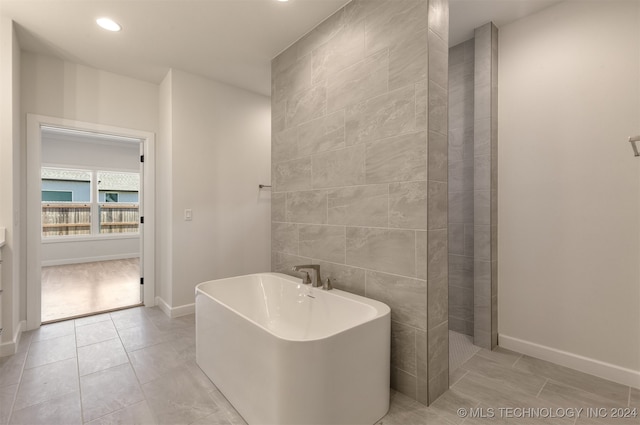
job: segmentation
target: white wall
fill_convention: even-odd
[[[103,261],[138,257],[140,252],[140,239],[137,234],[130,237],[117,236],[86,239],[66,240],[57,239],[43,241],[41,248],[41,262],[42,266],[46,266],[81,263],[96,261]]]
[[[1,281],[4,292],[0,298],[1,323],[5,330],[0,338],[0,356],[13,352],[15,339],[18,333],[20,319],[18,306],[20,299],[20,285],[24,277],[20,253],[22,249],[22,230],[20,226],[22,198],[20,174],[24,163],[21,159],[20,130],[20,50],[12,21],[0,16],[0,227],[6,227],[6,244],[2,249],[3,263]]]
[[[100,124],[154,132],[158,132],[158,85],[124,76],[68,62],[52,57],[26,52],[22,53],[22,108],[25,113],[33,113]]]
[[[159,138],[157,153],[157,191],[162,196],[157,196],[157,255],[156,274],[157,278],[158,296],[166,302],[169,306],[173,305],[172,296],[172,277],[173,273],[172,250],[172,140],[172,79],[173,71],[170,70],[160,85],[159,92],[159,117],[160,121]]]
[[[23,126],[27,113],[37,114],[118,127],[140,130],[157,133],[159,124],[158,111],[158,86],[150,83],[92,68],[68,62],[52,57],[27,52],[23,52],[21,60],[21,101]],[[22,283],[20,315],[23,320],[26,315],[26,283]],[[47,261],[53,258],[47,250],[43,250],[43,260]],[[132,243],[130,239],[125,249],[130,253]],[[23,173],[17,181],[26,181]],[[23,135],[23,146],[26,146],[26,135]],[[110,245],[107,250],[111,252],[114,248]],[[78,247],[70,248],[78,252]]]
[[[113,170],[129,172],[140,172],[140,147],[139,143],[107,143],[93,142],[89,140],[76,140],[62,137],[42,136],[42,145],[41,160],[43,164],[62,167],[68,166],[87,167],[104,170]]]
[[[499,29],[499,322],[500,344],[534,352],[612,378],[640,386],[640,209],[640,160],[633,157],[627,138],[640,132],[640,1],[608,1],[604,2],[565,2]]]
[[[174,308],[194,303],[194,288],[197,283],[213,279],[270,270],[270,191],[257,189],[259,183],[270,183],[270,98],[173,69],[170,76],[171,124],[167,130],[171,135],[171,215],[167,217],[171,226],[172,278],[172,300],[166,302]],[[193,210],[193,220],[188,222],[183,219],[186,208]],[[167,107],[161,104],[161,112]],[[161,187],[159,193],[167,193]]]

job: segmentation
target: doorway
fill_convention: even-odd
[[[27,129],[27,329],[35,329],[42,323],[67,319],[139,305],[154,305],[154,297],[153,165],[154,137],[151,133],[29,114]]]

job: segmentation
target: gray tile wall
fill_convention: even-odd
[[[449,262],[449,329],[464,334],[473,335],[474,327],[474,204],[474,65],[475,49],[474,40],[470,39],[449,49],[449,170]]]
[[[491,22],[475,30],[475,73],[474,108],[474,222],[474,344],[491,350],[497,346],[497,182],[497,97],[498,47],[498,29]]]
[[[447,340],[447,286],[447,53],[448,9],[447,0],[353,0],[272,61],[272,270],[290,274],[292,265],[313,262],[321,265],[322,278],[331,277],[334,287],[380,300],[392,308],[392,387],[425,404],[448,385]]]
[[[429,5],[428,60],[428,169],[427,272],[427,334],[428,404],[432,403],[449,388],[449,371],[448,354],[449,350],[448,333],[448,178],[448,51],[449,14],[448,0],[430,0]],[[419,379],[418,391],[420,400],[422,386]]]

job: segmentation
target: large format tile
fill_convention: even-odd
[[[298,151],[297,132],[297,128],[294,127],[275,133],[272,138],[272,147],[271,151],[272,159],[274,163],[287,161],[295,159],[303,155],[299,155]]]
[[[515,367],[533,374],[546,377],[560,383],[593,393],[622,405],[626,405],[628,401],[628,387],[623,385],[558,365],[542,360],[527,356],[523,356],[515,363]]]
[[[480,355],[476,355],[464,363],[464,368],[477,374],[503,381],[501,386],[517,388],[534,396],[538,394],[547,380],[545,377],[535,375],[486,358]]]
[[[345,145],[345,114],[343,109],[334,113],[308,122],[297,127],[297,154],[300,156],[306,156],[321,152],[343,148]],[[288,159],[292,159],[291,155]]]
[[[563,407],[553,402],[540,399],[516,387],[503,386],[501,379],[495,379],[480,375],[473,372],[468,372],[452,386],[453,389],[467,397],[474,399],[482,403],[485,408],[492,407],[497,413],[499,408],[554,408]],[[574,418],[555,418],[550,422],[539,422],[543,423],[565,425],[573,424]],[[507,421],[501,423],[514,423],[512,418],[511,422]],[[533,424],[538,422],[528,422]]]
[[[373,141],[415,131],[416,119],[415,113],[416,107],[414,85],[389,92],[363,102],[346,108],[345,123],[345,139],[347,145],[351,145]]]
[[[474,206],[473,203],[473,191],[451,191],[451,187],[449,185],[448,202],[448,214],[450,223],[473,223]]]
[[[0,387],[16,384],[20,381],[20,379],[27,355],[26,351],[14,354],[13,356],[0,357]]]
[[[473,257],[470,257],[458,255],[453,255],[449,254],[449,282],[451,286],[455,286],[465,288],[471,292],[473,289],[474,267]]]
[[[78,379],[77,360],[73,358],[30,369],[24,371],[14,406],[14,410],[19,410],[32,405],[38,404],[56,397],[78,391]]]
[[[365,183],[365,145],[357,145],[338,150],[315,154],[312,158],[312,184],[314,188],[318,188],[335,187],[357,185]]]
[[[415,181],[409,182],[393,183],[389,185],[389,227],[396,228],[418,229],[427,230],[427,181]]]
[[[427,265],[428,261],[427,250],[427,231],[416,231],[416,276],[418,279],[427,280]]]
[[[478,351],[477,355],[502,364],[506,366],[512,366],[521,358],[522,354],[506,349],[502,347],[498,347],[494,350],[482,349]]]
[[[626,407],[627,403],[617,402],[605,397],[573,387],[559,383],[549,379],[540,392],[538,398],[552,402],[564,407],[603,407],[607,408],[618,407]]]
[[[143,308],[131,308],[133,309],[128,309],[117,311],[110,313],[111,318],[117,330],[119,331],[130,328],[151,325],[151,323]]]
[[[304,190],[311,189],[311,159],[308,157],[279,163],[273,164],[273,173],[272,177],[275,192],[285,191]]]
[[[448,324],[445,320],[445,322],[428,330],[428,369],[429,377],[437,376],[445,371],[448,376],[449,353],[449,335]]]
[[[338,72],[328,80],[327,89],[327,108],[328,112],[333,112],[346,106],[355,104],[371,98],[375,96],[386,92],[389,73],[389,52],[386,50],[382,50],[339,72]]]
[[[418,398],[417,397],[417,377],[391,365],[390,383],[390,387],[414,399]]]
[[[307,89],[311,86],[311,58],[308,54],[296,60],[289,62],[287,66],[283,66],[274,76],[275,91],[273,95],[276,101],[278,101],[289,98],[294,94],[302,90]]]
[[[154,425],[158,423],[150,409],[146,401],[142,401],[137,403],[87,423],[91,425],[123,425],[127,424],[146,425]]]
[[[114,326],[111,320],[107,320],[81,326],[76,328],[76,342],[78,347],[79,347],[116,338],[118,335]]]
[[[630,388],[630,392],[629,405],[632,407],[636,407],[640,410],[640,389],[636,388]]]
[[[216,413],[221,416],[224,414],[232,425],[247,425],[247,424],[239,413],[235,409],[219,390],[215,390],[208,393],[214,400],[216,404],[220,409],[220,411]]]
[[[119,339],[116,338],[78,348],[78,363],[80,376],[86,375],[110,368],[122,364],[128,363],[129,359]]]
[[[134,351],[129,354],[130,360],[140,383],[144,384],[154,380],[168,373],[175,368],[183,366],[185,362],[185,358],[174,348],[170,341],[160,344]]]
[[[465,321],[471,322],[473,319],[473,289],[454,286],[449,286],[449,318],[453,317]]]
[[[298,255],[298,224],[273,222],[271,227],[272,249],[275,251]]]
[[[78,391],[53,398],[40,404],[29,406],[19,410],[15,410],[11,417],[10,424],[15,425],[43,425],[62,424],[67,425],[78,424],[82,424],[82,420],[80,395]]]
[[[427,149],[426,136],[424,132],[418,132],[394,137],[367,144],[366,155],[366,180],[367,184],[403,181],[425,180],[427,175],[426,165],[427,157]]]
[[[366,53],[374,52],[393,45],[407,39],[423,30],[427,29],[428,21],[427,1],[408,1],[398,1],[380,2],[380,6],[376,8],[367,16],[365,36]]]
[[[12,408],[18,388],[18,384],[12,384],[14,385],[0,386],[0,424],[4,425],[8,423]]]
[[[329,42],[341,30],[345,23],[345,14],[346,8],[342,8],[332,15],[320,23],[311,31],[306,34],[292,46],[274,59],[274,70],[278,70],[283,67],[279,66],[279,62],[289,63],[291,60],[288,56],[298,57],[310,53],[319,48],[324,44]]]
[[[479,403],[477,401],[454,390],[449,390],[428,407],[429,409],[434,411],[441,417],[453,423],[460,424],[465,419],[458,414],[458,409],[463,408],[467,409],[467,411],[471,408],[477,407]],[[451,382],[452,385],[455,382]]]
[[[414,34],[408,34],[407,39],[400,40],[392,45],[389,50],[389,90],[401,88],[427,78],[428,63],[427,56],[428,44],[426,29]]]
[[[111,317],[110,313],[105,313],[101,314],[97,314],[73,320],[76,328],[83,326],[100,322],[105,321],[111,321]]]
[[[286,194],[286,221],[296,223],[324,224],[327,223],[327,192],[323,190],[308,191],[292,192]]]
[[[389,187],[385,184],[367,185],[355,186],[333,189],[328,192],[328,224],[351,225],[377,227],[387,227],[388,223],[389,207]]]
[[[130,364],[128,363],[81,377],[80,381],[82,396],[83,416],[85,423],[128,406],[144,400],[144,396]]]
[[[345,227],[341,226],[313,225],[300,225],[299,230],[299,254],[304,256],[336,263],[345,263]]]
[[[298,265],[310,264],[312,260],[310,258],[297,256],[278,252],[272,251],[272,271],[286,274],[300,278],[302,278],[302,274],[298,272],[293,272],[292,270],[293,266]]]
[[[403,370],[411,374],[416,375],[417,371],[416,362],[416,328],[393,321],[391,323],[391,364],[395,367]]]
[[[280,192],[271,193],[271,220],[274,222],[282,222],[286,221],[286,193]]]
[[[378,300],[387,304],[391,309],[391,316],[392,320],[412,326],[422,330],[426,330],[427,321],[426,316],[426,304],[427,298],[426,285],[425,281],[407,278],[375,272],[366,271],[366,296]]]
[[[352,22],[346,23],[338,28],[332,37],[312,51],[312,76],[313,82],[318,82],[331,77],[337,72],[350,66],[358,62],[364,58],[364,20],[360,19]]]
[[[143,389],[150,407],[157,416],[159,423],[175,425],[182,424],[188,424],[217,412],[219,407],[204,388],[200,386],[193,376],[184,368],[178,368],[159,378],[143,385]]]
[[[428,182],[428,230],[442,229],[446,229],[448,222],[448,201],[447,182],[431,181]]]
[[[428,172],[428,176],[429,180],[444,182],[448,181],[448,141],[447,136],[441,134],[430,130],[428,134],[429,139],[428,144],[429,157]]]
[[[32,338],[32,342],[38,341],[42,341],[70,335],[74,334],[75,330],[74,323],[73,321],[61,321],[63,322],[54,323],[41,326],[38,330],[33,331]]]
[[[169,333],[158,330],[149,320],[148,323],[142,326],[133,327],[119,330],[119,335],[122,343],[126,351],[133,351],[163,342],[171,338],[171,334]]]
[[[330,278],[333,288],[364,296],[365,294],[365,270],[363,269],[344,265],[321,261],[313,262],[320,265],[322,279]]]
[[[287,101],[286,108],[285,122],[287,127],[291,127],[322,116],[326,112],[327,100],[327,90],[325,84],[319,84],[291,95]]]
[[[408,230],[401,230],[368,228],[346,227],[346,264],[406,276],[415,276],[415,232]]]

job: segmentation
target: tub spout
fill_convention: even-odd
[[[292,268],[293,271],[298,271],[307,270],[311,271],[311,285],[314,287],[322,287],[322,281],[320,275],[320,266],[313,264],[311,265],[297,265]],[[303,280],[303,283],[310,283],[307,281]]]

